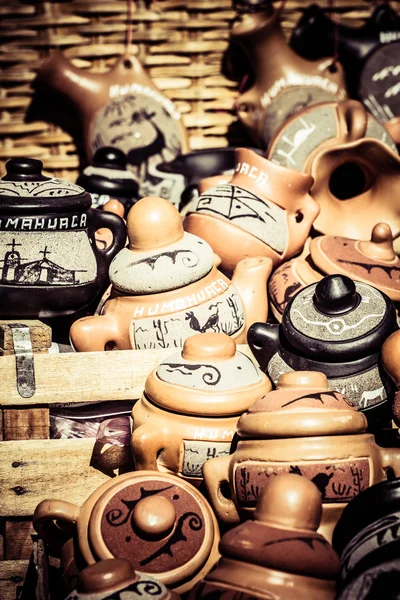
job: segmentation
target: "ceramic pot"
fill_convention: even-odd
[[[107,559],[91,565],[85,568],[79,576],[76,588],[64,600],[152,600],[178,600],[179,596],[175,593],[168,590],[163,584],[147,574],[135,572],[130,562],[124,559]]]
[[[241,343],[245,340],[248,327],[257,320],[260,313],[267,314],[266,282],[273,265],[269,258],[258,258],[248,259],[239,263],[231,282],[214,265],[214,257],[211,247],[198,237],[184,232],[180,216],[176,208],[164,199],[150,197],[141,200],[132,207],[127,220],[129,247],[120,252],[110,266],[109,275],[113,286],[110,297],[100,304],[98,315],[81,319],[73,324],[70,333],[72,343],[77,351],[103,350],[110,347],[118,349],[135,349],[181,347],[185,339],[194,333],[219,332],[227,333]]]
[[[45,177],[41,174],[42,164],[38,159],[14,158],[6,163],[7,175],[0,180],[0,240],[2,248],[0,294],[1,318],[24,317],[53,317],[71,314],[87,306],[106,287],[108,266],[117,252],[123,248],[126,236],[124,221],[115,215],[91,209],[91,197],[83,188],[63,180]],[[104,227],[112,231],[113,237],[111,245],[102,251],[95,242],[95,231]]]
[[[394,382],[397,391],[394,395],[394,400],[392,406],[393,418],[397,426],[400,426],[400,363],[399,359],[400,337],[400,332],[398,330],[388,337],[388,339],[383,343],[381,357],[383,366],[386,372]]]
[[[366,490],[357,497],[346,507],[337,524],[334,532],[333,543],[341,558],[341,564],[338,587],[342,594],[339,598],[350,598],[357,591],[361,592],[364,587],[370,589],[382,573],[388,570],[388,564],[392,570],[398,571],[399,541],[397,533],[400,525],[400,491],[399,480],[380,482]],[[390,591],[394,592],[395,588],[389,586]],[[397,594],[400,589],[397,583]],[[397,560],[397,566],[392,565]]]
[[[330,235],[338,235],[360,240],[369,240],[372,228],[379,222],[386,222],[391,228],[394,238],[400,234],[400,212],[394,199],[400,175],[400,160],[394,142],[382,125],[357,101],[352,100],[339,103],[327,103],[305,109],[288,120],[273,139],[268,150],[268,158],[274,163],[310,174],[314,181],[310,193],[320,206],[320,212],[313,225],[318,232]]]
[[[117,200],[123,204],[125,217],[131,207],[139,198],[139,184],[131,171],[127,170],[126,165],[126,157],[124,153],[117,148],[107,147],[102,147],[94,153],[93,164],[85,168],[83,172],[78,178],[76,183],[82,187],[91,194],[93,205],[95,207],[103,207],[112,200]]]
[[[212,598],[249,600],[253,598],[263,598],[267,600],[293,600],[294,595],[300,600],[333,600],[335,593],[335,580],[339,567],[338,557],[326,539],[316,532],[320,523],[321,511],[321,496],[316,486],[304,478],[293,474],[279,476],[271,478],[261,492],[251,521],[246,521],[223,536],[220,543],[221,558],[216,568],[208,574],[205,580],[194,588],[189,596],[189,600],[200,598]]]
[[[280,374],[294,370],[319,370],[327,376],[330,388],[342,392],[364,412],[368,419],[370,428],[377,428],[391,420],[391,403],[393,396],[393,388],[382,368],[379,355],[384,341],[398,328],[394,304],[386,295],[373,287],[341,275],[330,275],[298,292],[287,305],[280,325],[256,323],[248,331],[248,343],[262,369],[266,371],[273,383],[277,382]]]
[[[400,261],[395,252],[393,245],[393,239],[390,227],[385,223],[379,223],[373,228],[370,241],[354,240],[338,236],[320,236],[308,243],[301,256],[285,263],[272,274],[268,283],[268,292],[272,311],[277,319],[281,322],[283,312],[290,299],[302,288],[321,279],[326,275],[341,274],[373,286],[383,292],[396,303],[400,301]]]
[[[97,149],[108,145],[119,149],[126,155],[128,167],[140,182],[146,179],[148,170],[150,165],[173,159],[188,148],[186,134],[181,121],[181,116],[172,103],[156,87],[135,56],[131,55],[123,55],[117,60],[112,69],[104,73],[95,73],[80,69],[72,65],[60,51],[56,49],[40,67],[37,77],[38,83],[44,83],[63,95],[73,104],[80,116],[83,127],[83,142],[90,162]]]
[[[327,58],[317,61],[308,61],[297,55],[286,42],[280,23],[279,11],[264,10],[250,13],[241,13],[231,29],[231,42],[240,48],[248,63],[250,71],[253,75],[250,86],[239,94],[236,103],[238,116],[260,148],[265,148],[281,126],[289,117],[305,107],[319,103],[345,99],[347,95],[342,67],[331,58]]]
[[[204,480],[215,512],[220,519],[231,523],[250,516],[256,505],[259,494],[270,478],[283,473],[295,473],[313,481],[321,492],[323,509],[320,532],[330,540],[336,523],[346,504],[364,489],[386,478],[386,470],[391,467],[396,474],[400,474],[400,449],[381,448],[375,443],[374,435],[365,433],[367,422],[365,416],[354,407],[347,398],[338,392],[329,390],[326,377],[322,373],[298,371],[281,375],[276,389],[254,403],[238,422],[238,442],[235,452],[230,456],[212,459],[206,462],[203,467]],[[230,490],[230,498],[221,491],[227,482]]]
[[[209,333],[188,337],[181,352],[177,352],[166,359],[147,377],[143,396],[132,410],[133,423],[132,450],[137,470],[150,469],[173,472],[194,484],[200,484],[202,480],[202,466],[207,459],[217,456],[229,455],[239,416],[259,397],[272,389],[271,383],[250,358],[237,351],[235,341],[223,333]]]
[[[162,583],[180,593],[187,591],[212,568],[218,558],[219,531],[215,517],[207,501],[193,486],[172,475],[146,471],[118,476],[106,482],[90,495],[81,508],[71,503],[59,500],[44,500],[37,506],[34,516],[34,526],[37,532],[54,547],[61,546],[61,531],[54,522],[73,527],[75,543],[75,561],[90,565],[100,560],[112,558],[123,558],[129,560],[134,569],[154,576]]]
[[[184,224],[185,230],[200,236],[208,242],[221,260],[221,268],[231,273],[241,259],[252,256],[268,256],[276,266],[302,250],[313,223],[319,212],[318,204],[308,194],[313,181],[308,175],[297,173],[291,169],[281,168],[248,149],[241,148],[236,150],[236,161],[235,174],[228,184],[219,185],[207,191],[189,204]]]

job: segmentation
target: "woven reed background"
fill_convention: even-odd
[[[40,0],[0,0],[0,175],[4,172],[4,162],[15,155],[41,158],[47,173],[74,181],[82,164],[83,153],[79,146],[79,125],[69,106],[48,95],[44,99],[32,86],[37,68],[54,48],[59,47],[78,67],[105,72],[124,50],[127,21],[127,0],[64,0],[60,2],[44,2]],[[133,7],[133,49],[160,89],[175,102],[183,116],[183,122],[188,129],[191,150],[245,143],[242,130],[237,124],[233,106],[237,93],[237,85],[221,76],[221,60],[227,46],[230,26],[235,16],[231,0],[138,0]],[[319,4],[338,16],[341,23],[358,26],[370,13],[373,2],[365,0],[334,0],[320,0]],[[288,0],[283,9],[283,26],[287,36],[310,0]],[[390,3],[396,10],[400,10],[400,1]]]

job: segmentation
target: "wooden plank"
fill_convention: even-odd
[[[7,561],[0,561],[0,596],[1,600],[16,600],[22,587],[29,563],[28,560],[11,560]]]
[[[94,402],[105,400],[134,400],[140,398],[147,374],[175,350],[167,347],[167,349],[139,350],[56,354],[38,354],[34,356],[36,391],[32,398],[22,398],[18,393],[16,387],[16,378],[15,357],[11,356],[0,357],[0,405],[13,407],[44,404]],[[248,346],[244,345],[238,348],[251,356]]]
[[[50,437],[49,432],[50,425],[49,412],[48,408],[26,408],[22,409],[3,409],[3,440],[10,440],[47,439]]]
[[[37,353],[38,352],[43,353],[47,352],[51,345],[52,341],[52,332],[50,327],[44,323],[38,320],[17,320],[0,320],[0,351],[1,355],[14,355],[14,350],[13,329],[20,324],[29,328],[29,333],[33,352]]]
[[[0,488],[0,517],[28,517],[33,514],[38,503],[47,498],[64,499],[82,506],[88,496],[104,482],[108,480],[109,476],[90,465],[94,459],[100,460],[102,447],[98,446],[98,456],[93,457],[93,452],[96,440],[92,439],[62,439],[60,440],[33,440],[0,442],[0,480],[2,484]]]
[[[9,520],[5,522],[4,533],[4,560],[20,560],[24,559],[29,560],[32,552],[32,540],[31,535],[35,533],[32,523],[32,518],[22,520],[20,519]]]

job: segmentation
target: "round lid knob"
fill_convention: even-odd
[[[348,277],[340,275],[331,275],[322,279],[316,286],[313,298],[314,305],[321,313],[329,315],[337,315],[346,313],[358,306],[360,298],[356,290],[355,283]]]
[[[255,520],[285,528],[316,531],[319,526],[322,512],[321,493],[311,481],[300,475],[292,474],[284,474],[277,477],[270,478],[259,497],[254,516]]]
[[[134,523],[141,533],[147,536],[161,538],[169,534],[173,529],[176,519],[176,510],[173,504],[168,498],[161,496],[153,496],[142,499],[138,502],[134,509],[133,516]]]
[[[93,158],[93,162],[96,167],[99,167],[111,169],[122,170],[126,168],[127,163],[127,159],[125,154],[122,150],[113,147],[105,146],[97,150]]]
[[[290,389],[297,389],[301,388],[310,389],[327,390],[329,389],[328,382],[326,375],[320,372],[314,371],[296,371],[284,373],[280,376],[277,383],[277,390]]]
[[[105,592],[119,586],[124,587],[133,581],[136,575],[134,569],[128,560],[124,559],[106,559],[91,565],[87,567],[80,573],[77,585],[77,591],[83,593],[96,593]]]
[[[204,334],[191,336],[185,340],[182,352],[182,358],[191,361],[195,361],[199,359],[203,359],[215,361],[226,360],[235,356],[236,352],[236,342],[230,337],[223,333],[206,333]]]
[[[7,175],[1,179],[7,181],[44,181],[50,179],[42,175],[43,164],[41,160],[26,158],[13,158],[6,163],[6,167]]]
[[[159,197],[145,197],[136,203],[129,212],[127,219],[127,227],[129,242],[129,248],[132,250],[152,250],[170,245],[183,238],[184,232],[180,215],[178,211],[171,203],[164,199]]]
[[[383,261],[391,261],[397,257],[393,247],[393,237],[391,229],[389,225],[382,222],[375,225],[372,231],[371,240],[369,241],[361,241],[359,244],[359,248],[361,252],[370,258]]]

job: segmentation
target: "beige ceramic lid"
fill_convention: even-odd
[[[220,551],[223,557],[295,574],[329,580],[334,580],[338,573],[340,563],[337,555],[326,539],[316,532],[319,526],[322,511],[321,494],[315,484],[300,475],[292,474],[285,474],[270,478],[259,496],[256,510],[252,521],[247,521],[225,534],[220,543]]]
[[[297,371],[286,373],[280,376],[277,385],[277,389],[258,399],[238,421],[238,432],[241,437],[262,438],[299,437],[361,433],[365,431],[367,426],[367,419],[347,398],[337,391],[333,391],[328,388],[328,381],[324,373],[309,371]]]
[[[172,354],[155,369],[146,380],[145,391],[148,398],[158,405],[168,409],[187,414],[218,416],[240,414],[249,407],[256,398],[270,390],[272,386],[268,379],[249,357],[237,351],[235,341],[224,333],[206,333],[192,336],[186,339],[182,351]]]
[[[213,251],[207,242],[192,234],[184,232],[180,215],[177,209],[167,200],[157,197],[146,197],[135,204],[129,212],[127,219],[129,246],[118,253],[111,263],[109,270],[110,281],[117,290],[126,294],[150,294],[173,290],[186,286],[206,276],[212,269],[214,262]]]
[[[322,236],[313,240],[310,245],[310,252],[313,263],[327,275],[339,273],[347,276],[355,280],[364,282],[377,288],[388,295],[393,301],[400,301],[400,259],[396,254],[393,247],[393,238],[390,226],[385,223],[378,223],[372,230],[370,241],[360,241],[338,236]]]

